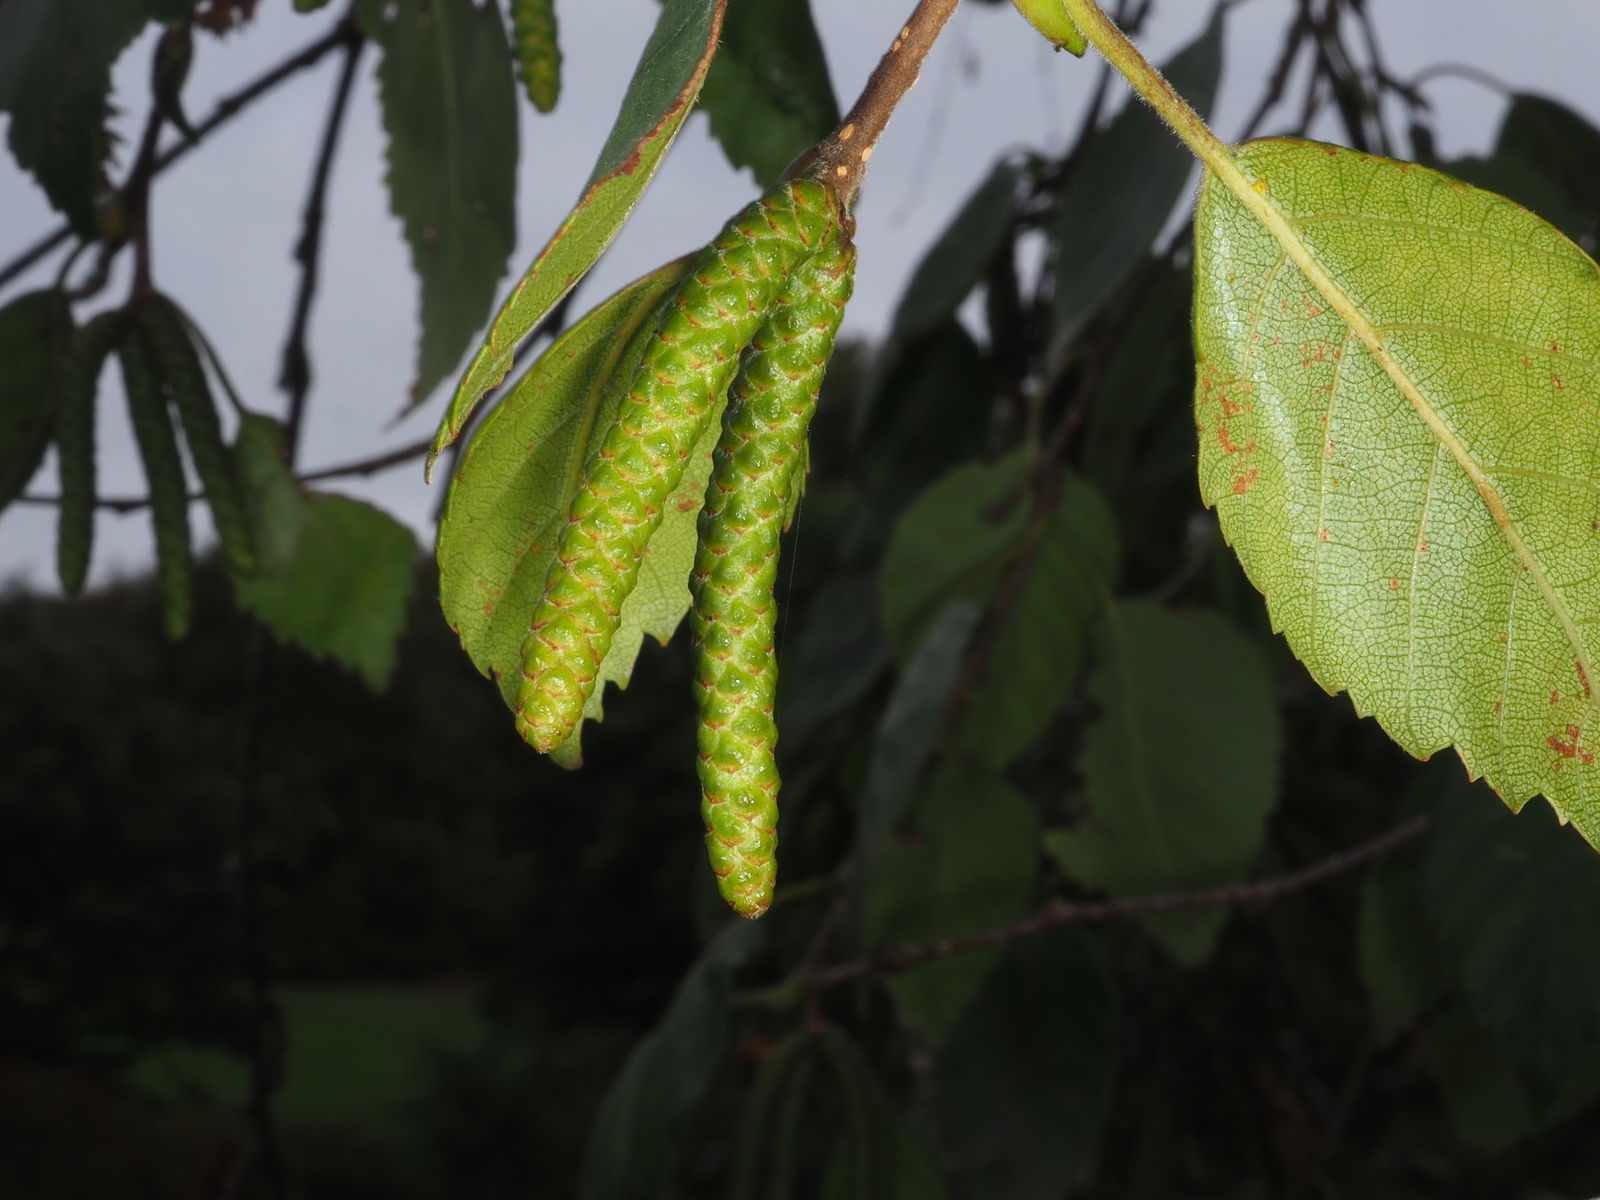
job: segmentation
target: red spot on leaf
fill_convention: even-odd
[[[1553,706],[1557,705],[1560,700],[1560,694],[1558,690],[1552,690],[1550,695],[1549,704]]]
[[[1400,580],[1396,577],[1391,577],[1388,584],[1389,588],[1392,592],[1398,592],[1400,588]]]
[[[1564,383],[1561,376],[1553,373],[1551,376],[1551,382],[1557,390],[1564,389]]]
[[[1243,405],[1237,402],[1227,399],[1225,396],[1221,401],[1222,410],[1225,416],[1232,417],[1240,414],[1243,410]]]
[[[1547,745],[1561,757],[1569,759],[1576,759],[1586,766],[1594,764],[1594,753],[1581,745],[1581,732],[1579,726],[1567,725],[1565,729],[1565,739],[1558,735],[1552,735],[1547,741]]]
[[[1218,440],[1224,451],[1230,455],[1240,453],[1240,448],[1231,441],[1227,425],[1221,423],[1217,429]]]
[[[1317,535],[1319,540],[1325,542],[1329,541],[1330,535],[1326,525],[1318,528]]]
[[[1252,468],[1237,477],[1233,480],[1232,489],[1233,493],[1237,495],[1244,495],[1259,476],[1259,472],[1257,468]]]
[[[1419,540],[1417,547],[1417,552],[1422,553],[1427,552],[1430,548],[1430,543],[1426,540]]]
[[[1576,672],[1579,678],[1584,697],[1592,699],[1593,694],[1591,683],[1587,669],[1582,660],[1575,660],[1574,664]]]

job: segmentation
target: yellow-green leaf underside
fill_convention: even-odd
[[[1593,261],[1541,219],[1499,197],[1414,165],[1301,141],[1271,140],[1247,144],[1235,152],[1243,173],[1288,223],[1276,237],[1209,173],[1196,213],[1196,405],[1202,493],[1290,645],[1325,689],[1344,692],[1409,752],[1422,758],[1453,744],[1473,776],[1484,776],[1514,810],[1538,793],[1600,846],[1600,731],[1593,685],[1600,658],[1600,279]],[[1319,288],[1297,262],[1326,276]]]
[[[681,257],[635,282],[593,310],[550,346],[486,420],[467,447],[453,479],[438,535],[441,608],[478,669],[495,679],[508,706],[515,709],[521,674],[521,649],[573,497],[582,482],[585,465],[611,425],[645,343],[654,334],[658,309],[688,270],[689,260]],[[606,682],[626,686],[645,634],[666,643],[690,605],[687,582],[696,547],[696,526],[720,425],[713,414],[680,484],[665,507],[662,523],[646,547],[636,587],[621,607],[619,629],[599,670],[599,682],[585,709],[585,719],[600,719]],[[565,767],[581,763],[581,727],[552,756]]]

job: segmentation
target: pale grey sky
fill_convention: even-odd
[[[962,5],[879,147],[859,210],[860,267],[844,336],[881,333],[911,266],[1003,147],[1063,148],[1095,76],[1095,61],[1054,54],[1008,7]],[[285,402],[273,384],[296,277],[289,257],[336,63],[330,58],[233,122],[159,180],[154,200],[156,277],[207,329],[250,407],[277,415]],[[403,423],[389,427],[406,389],[414,355],[416,296],[405,247],[382,185],[383,146],[370,51],[352,102],[330,191],[323,273],[313,324],[314,383],[300,462],[308,470],[413,442],[431,431],[448,396],[446,386]],[[522,105],[518,243],[503,288],[524,268],[575,199],[615,113],[621,90],[659,10],[653,0],[557,0],[566,69],[560,109],[547,118]],[[1600,86],[1592,57],[1600,38],[1600,6],[1581,0],[1522,0],[1516,12],[1526,28],[1560,30],[1559,36],[1507,43],[1503,0],[1370,0],[1391,70],[1402,78],[1436,62],[1455,61],[1485,68],[1515,87],[1556,95],[1600,122]],[[583,308],[662,261],[704,242],[753,192],[749,175],[732,171],[697,115],[691,118],[633,218],[582,290]],[[254,26],[224,41],[201,38],[186,98],[192,113],[317,35],[334,18],[295,14],[285,0],[264,0]],[[812,0],[836,89],[846,107],[910,7],[910,0]],[[1292,0],[1245,0],[1231,14],[1217,132],[1231,137],[1255,99],[1294,7]],[[53,588],[54,511],[15,505],[0,515],[0,578]],[[1479,84],[1444,78],[1430,86],[1447,156],[1485,148],[1498,121],[1501,98]],[[373,501],[412,525],[426,543],[440,487],[422,484],[420,463],[368,479],[342,480],[326,486]],[[37,187],[0,155],[0,262],[56,224]],[[101,381],[101,491],[136,494],[143,486],[113,369]],[[152,556],[147,516],[100,514],[91,583],[143,570]],[[1158,62],[1195,35],[1209,15],[1211,0],[1162,0],[1140,44]],[[135,131],[142,116],[151,40],[148,33],[116,65],[117,100]],[[51,280],[59,260],[53,258],[1,295]],[[48,466],[30,490],[54,489]]]

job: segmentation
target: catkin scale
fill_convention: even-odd
[[[554,751],[578,725],[617,626],[621,606],[634,587],[645,546],[660,523],[665,500],[677,486],[706,421],[727,390],[748,345],[795,268],[839,234],[840,218],[835,196],[822,184],[804,179],[779,185],[733,218],[695,260],[668,304],[622,399],[615,420],[585,467],[524,644],[516,723],[522,737],[542,753]]]
[[[758,917],[769,907],[775,885],[779,779],[775,758],[777,731],[774,715],[777,675],[774,642],[777,608],[773,592],[782,532],[805,457],[806,434],[853,279],[854,247],[842,237],[797,268],[770,318],[754,338],[730,393],[699,524],[699,548],[690,582],[696,652],[695,690],[699,714],[697,749],[708,857],[723,897],[741,916]]]

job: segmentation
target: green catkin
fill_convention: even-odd
[[[512,0],[513,33],[519,69],[529,98],[540,113],[550,113],[556,106],[560,93],[562,57],[559,46],[557,21],[553,0]]]
[[[723,898],[743,917],[760,917],[770,904],[775,883],[779,779],[775,758],[777,731],[774,716],[777,675],[774,642],[777,607],[774,597],[780,538],[805,456],[806,435],[852,282],[855,252],[848,238],[839,238],[795,271],[776,309],[754,339],[730,393],[699,524],[699,547],[691,581],[697,662],[695,680],[699,712],[698,761],[708,856]]]
[[[618,624],[621,606],[634,587],[645,546],[660,523],[664,504],[681,479],[691,452],[739,366],[741,350],[751,341],[794,268],[839,234],[840,216],[833,192],[815,181],[801,180],[778,185],[735,217],[697,257],[669,302],[604,439],[586,465],[522,649],[523,664],[516,719],[519,734],[542,753],[554,750],[577,728]]]
[[[186,478],[161,381],[153,361],[153,353],[141,329],[134,324],[120,340],[117,349],[125,383],[130,419],[146,474],[155,540],[158,580],[162,594],[167,635],[176,641],[187,633],[192,613],[192,573]]]
[[[54,433],[58,454],[61,499],[59,507],[57,538],[57,570],[64,593],[75,595],[81,591],[91,558],[96,498],[96,460],[95,427],[98,380],[106,358],[122,336],[126,324],[121,309],[99,313],[76,332],[58,367],[56,386],[58,393]]]
[[[235,575],[249,576],[256,571],[256,555],[242,487],[237,474],[235,457],[224,440],[213,397],[185,317],[172,301],[161,295],[140,303],[138,323],[150,346],[158,376],[180,420],[191,459],[203,487],[226,562]]]

